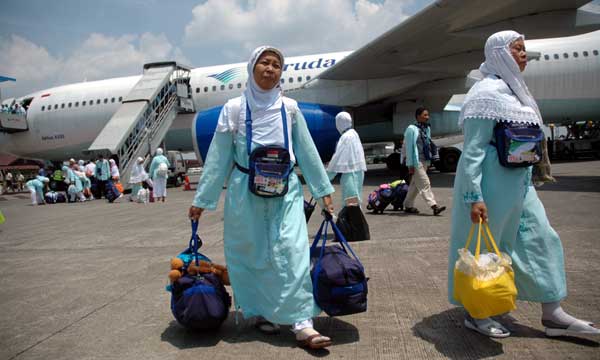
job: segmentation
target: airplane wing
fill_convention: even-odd
[[[465,76],[471,70],[477,68],[483,59],[483,47],[488,36],[497,31],[512,29],[525,34],[527,39],[568,36],[592,31],[600,28],[600,15],[579,8],[591,1],[585,0],[495,0],[437,0],[431,5],[351,54],[321,74],[317,79],[330,80],[369,80],[419,75],[419,82]]]

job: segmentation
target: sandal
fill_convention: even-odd
[[[262,317],[259,317],[254,325],[254,327],[262,333],[266,335],[272,335],[279,334],[280,332],[280,326],[271,322],[270,322]]]
[[[478,325],[472,317],[466,315],[464,322],[466,328],[473,330],[488,337],[497,338],[505,338],[510,336],[511,334],[506,328],[499,323],[490,318],[486,319],[486,321]]]
[[[413,214],[419,214],[419,210],[417,208],[411,207],[406,207],[408,208],[404,208],[404,212],[406,213]]]
[[[577,320],[572,323],[568,325],[564,325],[556,323],[550,320],[542,320],[542,323],[545,327],[545,331],[546,335],[550,337],[572,335],[576,336],[579,335],[600,335],[600,329],[596,328],[593,323],[581,320]]]
[[[301,340],[297,339],[298,346],[304,348],[316,350],[317,349],[322,349],[331,345],[332,343],[331,339],[318,333],[309,336],[306,338]]]

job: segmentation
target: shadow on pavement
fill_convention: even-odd
[[[594,192],[600,192],[600,176],[562,176],[560,175],[555,177],[557,181],[556,183],[548,183],[539,188],[538,187],[538,191],[551,191]]]
[[[239,325],[235,324],[235,312],[231,311],[227,319],[219,330],[206,332],[187,330],[175,321],[171,322],[161,335],[161,340],[169,343],[179,349],[185,349],[207,347],[212,347],[223,341],[234,344],[261,341],[277,347],[297,347],[295,336],[290,330],[289,326],[281,326],[281,332],[276,335],[266,335],[254,328],[254,319],[246,320],[239,316]],[[338,318],[322,316],[314,319],[315,329],[323,334],[332,338],[333,346],[357,342],[360,338],[357,327]],[[310,354],[316,357],[322,357],[330,354],[326,348],[321,350],[305,350]]]
[[[504,354],[502,343],[476,333],[464,327],[463,323],[464,319],[464,311],[460,308],[454,308],[425,318],[413,326],[412,330],[414,335],[434,345],[438,352],[451,359],[481,359]]]

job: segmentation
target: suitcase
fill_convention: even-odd
[[[387,184],[381,184],[379,188],[369,194],[368,198],[367,209],[372,210],[374,214],[383,213],[385,209],[391,202],[393,198],[393,192],[391,187]]]
[[[391,204],[395,211],[403,210],[403,204],[408,192],[408,186],[404,180],[398,180],[391,183],[390,186],[392,187],[393,191]]]

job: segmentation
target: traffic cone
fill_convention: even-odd
[[[184,191],[188,191],[191,190],[190,181],[188,176],[186,175],[184,178]]]

